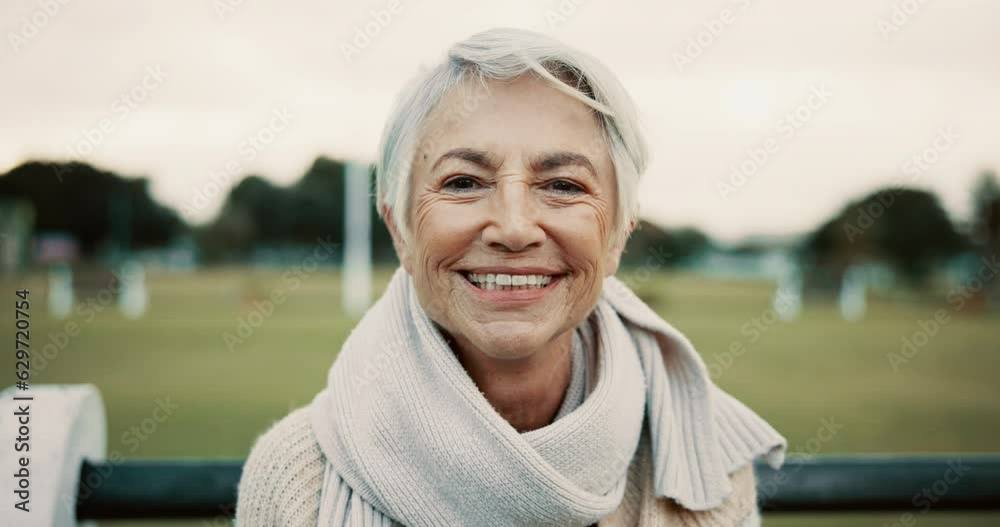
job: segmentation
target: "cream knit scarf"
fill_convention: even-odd
[[[314,399],[309,412],[317,440],[328,462],[318,521],[321,526],[432,526],[591,525],[614,511],[624,495],[629,463],[643,434],[650,434],[656,497],[670,497],[688,509],[701,510],[719,506],[731,490],[728,474],[762,454],[776,467],[782,461],[785,442],[765,421],[711,383],[704,364],[688,340],[659,317],[616,278],[607,278],[598,304],[577,336],[571,390],[580,394],[581,383],[590,387],[581,397],[568,397],[553,424],[520,434],[495,411],[470,378],[419,303],[409,275],[399,267],[384,294],[357,325],[343,345],[329,373],[327,388]],[[580,342],[588,339],[596,354],[596,373],[582,358]]]

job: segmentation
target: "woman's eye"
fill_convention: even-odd
[[[444,188],[460,192],[474,190],[480,186],[479,182],[474,178],[466,176],[459,176],[449,180],[444,184]]]
[[[577,193],[585,191],[581,186],[566,180],[556,180],[548,184],[548,187],[557,192],[562,193]]]

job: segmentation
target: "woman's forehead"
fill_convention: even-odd
[[[466,81],[447,94],[429,117],[424,128],[420,159],[424,158],[433,163],[449,152],[459,149],[482,152],[494,157],[515,153],[528,157],[539,157],[554,152],[570,153],[585,157],[597,166],[609,156],[605,138],[597,117],[591,108],[551,86],[548,82],[526,75],[510,81],[490,81],[484,85],[475,81]]]

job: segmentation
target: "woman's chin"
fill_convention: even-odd
[[[528,358],[535,354],[535,350],[531,350],[524,348],[509,349],[505,348],[503,349],[492,349],[484,350],[484,354],[493,359],[500,360],[520,360]]]
[[[480,345],[476,346],[483,353],[491,358],[507,360],[513,360],[525,358],[550,347],[551,339],[546,337],[535,322],[504,322],[491,324],[487,331],[480,333],[479,340]]]

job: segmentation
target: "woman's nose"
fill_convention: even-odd
[[[521,181],[500,183],[490,198],[490,220],[483,232],[483,239],[489,246],[503,251],[516,252],[525,250],[531,247],[541,245],[546,235],[538,222],[538,209],[533,197],[531,185]]]

